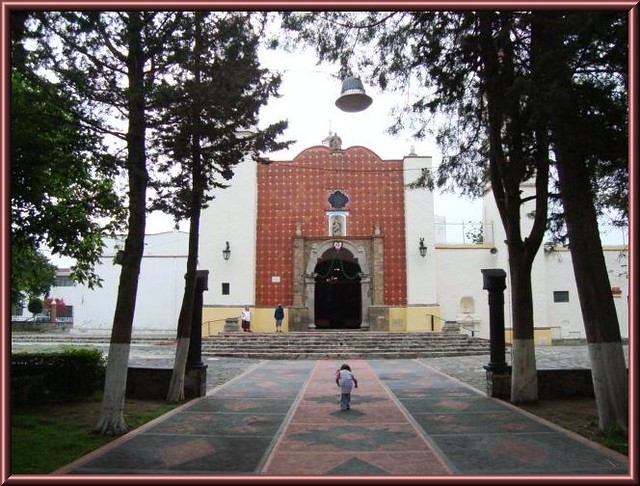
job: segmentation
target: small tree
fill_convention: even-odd
[[[465,232],[465,236],[472,244],[476,244],[478,245],[483,243],[484,241],[483,225],[482,222],[478,223],[474,223],[470,221],[469,224],[472,227]]]
[[[42,313],[44,309],[44,305],[42,300],[38,298],[34,297],[33,297],[29,300],[28,305],[28,311],[31,312],[34,318],[36,314],[40,314]]]
[[[11,263],[11,301],[13,305],[21,306],[27,296],[47,295],[55,282],[56,271],[56,267],[50,263],[49,259],[18,235],[12,232]]]

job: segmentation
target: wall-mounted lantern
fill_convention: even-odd
[[[422,236],[419,241],[419,251],[421,256],[424,257],[426,256],[427,252],[427,248],[424,243],[424,239]]]
[[[225,248],[222,252],[224,260],[229,260],[230,258],[230,254],[231,252],[229,243],[227,240]]]

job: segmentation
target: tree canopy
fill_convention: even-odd
[[[101,152],[100,141],[77,121],[74,104],[58,87],[38,76],[13,68],[11,75],[11,233],[12,257],[12,302],[22,294],[47,293],[56,273],[41,252],[48,251],[58,255],[72,257],[76,262],[72,270],[72,278],[92,286],[100,282],[92,268],[102,252],[102,237],[116,228],[121,206],[113,184],[113,169],[108,157]]]
[[[259,111],[269,98],[277,95],[281,77],[259,67],[257,51],[261,39],[258,28],[260,19],[246,13],[228,12],[184,12],[167,48],[168,56],[175,65],[174,69],[159,78],[150,102],[154,109],[150,112],[149,123],[153,134],[151,142],[152,156],[158,161],[153,168],[152,186],[156,192],[151,208],[174,216],[177,221],[188,219],[193,208],[192,204],[194,151],[198,149],[198,172],[203,175],[200,204],[203,208],[214,196],[215,190],[224,188],[233,175],[235,166],[248,155],[258,162],[265,151],[282,149],[288,144],[284,142],[276,142],[276,138],[286,127],[286,122],[282,121],[261,129],[257,128]]]
[[[482,71],[487,65],[481,55],[480,12],[457,10],[433,10],[428,11],[314,12],[283,12],[283,26],[294,36],[281,36],[273,41],[293,49],[302,44],[314,47],[320,61],[338,62],[342,76],[357,74],[387,90],[408,92],[407,101],[395,108],[389,129],[392,134],[409,127],[417,138],[433,135],[444,156],[435,174],[424,177],[420,183],[474,197],[481,195],[488,178],[489,139],[485,129],[488,123],[487,86]],[[576,145],[589,152],[594,193],[599,213],[613,212],[615,224],[628,225],[628,166],[627,149],[628,105],[628,24],[625,10],[570,11],[547,11],[546,21],[556,23],[566,41],[561,51],[545,53],[544,69],[552,69],[558,59],[569,59],[573,70],[576,91],[584,107],[584,128]],[[492,14],[494,23],[490,41],[495,55],[497,73],[506,74],[508,68],[510,79],[503,79],[498,102],[504,107],[518,102],[523,109],[520,120],[510,119],[509,124],[535,122],[537,114],[532,109],[543,110],[540,104],[529,101],[539,87],[531,76],[531,12],[503,10]],[[528,154],[535,139],[531,132],[520,141]],[[536,163],[528,165],[521,175],[523,179],[530,178]],[[553,210],[562,221],[562,205],[553,204]],[[558,201],[551,184],[552,202]]]

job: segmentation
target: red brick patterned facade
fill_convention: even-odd
[[[257,176],[258,191],[257,238],[256,305],[268,307],[278,304],[291,305],[293,297],[292,241],[297,223],[301,225],[303,237],[335,239],[328,235],[328,217],[326,213],[332,209],[327,198],[337,190],[350,198],[344,209],[348,211],[346,239],[372,237],[376,224],[384,238],[384,305],[406,305],[405,231],[404,212],[403,164],[401,160],[381,160],[375,153],[364,147],[351,147],[343,151],[333,151],[324,145],[303,150],[293,161],[273,162],[269,165],[259,165]]]

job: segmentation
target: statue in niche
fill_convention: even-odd
[[[332,217],[331,230],[333,236],[342,236],[342,223],[339,217]]]

